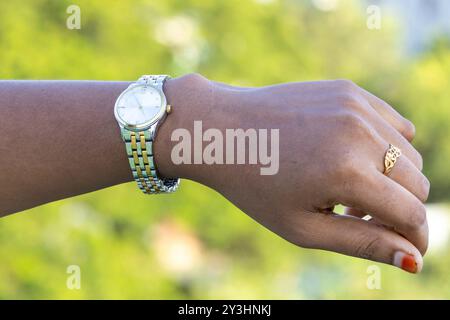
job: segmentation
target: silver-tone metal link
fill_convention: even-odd
[[[138,81],[139,84],[142,84],[150,86],[155,86],[161,88],[163,83],[169,76],[167,75],[143,75]]]
[[[122,137],[125,142],[131,142],[131,135],[130,131],[127,130],[123,128],[121,128],[121,133]]]
[[[129,157],[132,156],[132,150],[131,143],[127,142],[125,143],[126,147],[126,150],[127,154]]]
[[[150,156],[153,156],[153,141],[151,140],[146,140],[146,149],[148,152],[146,153]]]
[[[149,179],[149,177],[146,171],[147,170],[142,170],[141,172],[143,177],[146,179]]]
[[[149,156],[148,158],[149,162],[149,165],[151,170],[155,170],[154,158],[153,156]]]
[[[136,150],[139,156],[143,155],[142,154],[142,149],[140,144],[138,140],[137,141],[136,146]]]
[[[142,171],[143,168],[145,171],[145,167],[143,158],[140,156],[138,157],[139,163],[139,165]]]
[[[132,170],[136,170],[135,163],[134,164],[134,159],[132,158],[128,158],[130,166]]]

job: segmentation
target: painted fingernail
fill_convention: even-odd
[[[394,255],[394,259],[393,264],[398,267],[408,272],[413,273],[417,273],[418,271],[418,265],[414,256],[410,254],[407,254],[403,252],[399,251],[397,251]]]

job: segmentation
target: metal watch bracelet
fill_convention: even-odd
[[[121,134],[126,146],[126,150],[130,167],[132,171],[133,177],[137,183],[139,188],[146,194],[167,193],[174,192],[178,187],[180,182],[180,178],[172,179],[159,178],[155,164],[153,150],[153,143],[156,133],[156,126],[144,130],[135,132],[121,127]],[[136,83],[131,85],[140,84],[157,87],[162,90],[164,81],[169,77],[165,75],[143,75]]]

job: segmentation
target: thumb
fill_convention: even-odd
[[[393,265],[411,273],[417,273],[421,271],[423,264],[422,256],[416,247],[403,237],[394,231],[377,224],[354,217],[349,216],[333,214],[317,214],[311,215],[303,222],[312,230],[319,230],[319,236],[315,236],[311,239],[306,241],[302,241],[301,246],[310,248],[321,249],[375,261]]]

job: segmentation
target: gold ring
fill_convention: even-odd
[[[387,175],[390,173],[394,166],[397,160],[402,154],[400,149],[391,144],[390,144],[388,149],[386,152],[384,162],[385,169],[384,170],[384,174]]]

